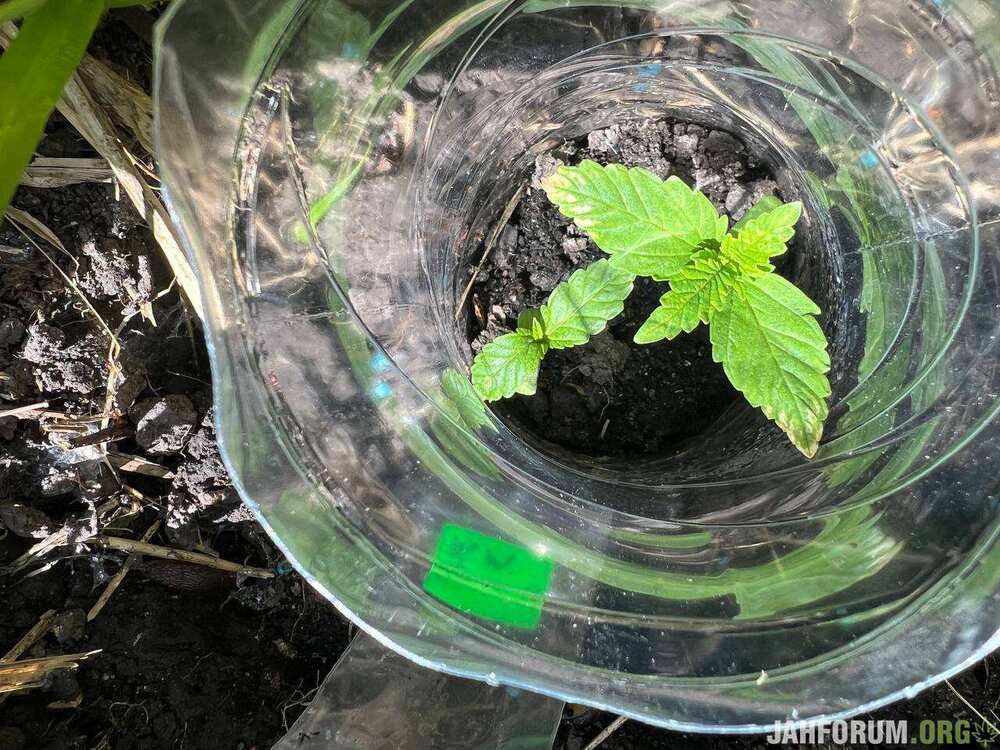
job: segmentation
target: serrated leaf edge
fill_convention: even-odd
[[[800,396],[793,394],[793,398],[807,410],[812,419],[801,421],[815,427],[809,435],[798,436],[786,411],[778,411],[772,406],[763,404],[759,399],[753,399],[741,389],[737,388],[754,408],[758,408],[786,434],[795,447],[808,458],[812,458],[816,455],[829,411],[827,401],[830,391],[828,378],[824,377],[826,383],[826,394],[822,396],[813,392],[816,397],[816,409]],[[712,357],[714,361],[722,365],[730,382],[736,387],[729,365],[717,353],[716,343],[713,337]],[[817,307],[816,312],[800,313],[789,307],[792,313],[801,317],[812,317],[819,312]],[[778,368],[782,373],[793,375],[781,367],[779,358],[771,351],[770,355],[778,364]],[[733,290],[729,296],[729,305],[735,304],[740,295]],[[818,374],[825,376],[830,369],[829,362]],[[753,311],[752,306],[746,301],[746,308]],[[824,335],[824,352],[826,352],[826,340]],[[761,328],[766,328],[758,321]]]

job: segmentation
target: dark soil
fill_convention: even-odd
[[[0,655],[52,608],[62,623],[30,650],[25,657],[101,650],[75,672],[58,673],[46,688],[10,696],[0,712],[0,748],[94,748],[106,737],[109,748],[264,748],[280,737],[302,708],[299,700],[319,683],[348,641],[347,623],[293,572],[239,501],[220,459],[212,424],[206,353],[201,335],[174,290],[159,297],[171,279],[149,234],[126,203],[115,201],[111,185],[83,185],[43,191],[21,189],[14,204],[50,226],[68,251],[33,244],[8,224],[0,228],[0,410],[46,402],[44,410],[0,419],[0,567],[11,564],[36,542],[65,526],[72,529],[72,543],[0,577],[5,616],[0,618]],[[214,569],[148,558],[135,567],[91,623],[84,618],[125,556],[85,544],[97,533],[137,539],[158,518],[163,524],[150,542],[217,554],[222,558],[286,572],[275,580],[241,579]],[[172,472],[165,480],[110,468],[96,442],[106,435],[111,453],[153,461]],[[108,336],[83,297],[122,341],[110,410],[104,410],[109,379]],[[79,293],[69,287],[59,271],[75,282]],[[110,427],[97,435],[105,413]]]
[[[212,422],[207,358],[201,331],[171,286],[171,277],[146,226],[110,185],[82,185],[56,189],[19,191],[14,204],[51,228],[66,251],[28,240],[7,221],[0,226],[0,410],[47,404],[0,421],[0,656],[51,610],[56,618],[50,631],[23,655],[27,658],[100,650],[74,671],[57,672],[42,687],[9,695],[0,707],[0,750],[266,750],[283,734],[348,642],[348,623],[297,576],[241,504],[221,463]],[[137,540],[157,520],[162,524],[150,542],[209,553],[280,573],[274,580],[243,579],[208,568],[148,558],[135,565],[101,611],[90,621],[85,618],[126,556],[88,543],[98,533]],[[673,748],[765,748],[765,739],[686,736],[629,722],[601,746],[606,750]],[[94,49],[140,82],[149,82],[148,43],[112,18],[99,33]],[[970,712],[945,685],[878,713],[880,718],[965,718]],[[566,710],[555,748],[581,750],[614,717],[572,706]],[[993,657],[952,681],[970,702],[986,712],[1000,697],[997,663]],[[49,156],[94,156],[62,118],[53,117],[39,152]],[[519,297],[499,304],[507,316],[538,299],[574,266],[572,258],[558,259],[549,278],[511,288]],[[682,163],[626,137],[617,148],[631,148],[629,158],[655,168]],[[21,565],[17,561],[35,543],[64,528],[70,541]],[[154,462],[171,472],[162,479],[123,467],[122,457]],[[112,375],[106,326],[116,332],[123,347]],[[559,247],[568,234],[548,217],[544,225]],[[512,258],[509,272],[518,279],[529,267]],[[716,383],[719,409],[732,396]],[[594,346],[621,350],[612,335]],[[530,196],[518,219],[532,216]],[[595,249],[584,245],[580,258],[592,257]]]
[[[266,748],[282,736],[348,642],[348,623],[293,572],[258,524],[242,506],[220,459],[214,431],[207,355],[199,325],[179,298],[172,276],[144,222],[110,184],[84,184],[55,189],[19,189],[13,204],[50,228],[65,250],[19,232],[9,221],[0,225],[0,411],[39,404],[38,409],[0,419],[0,657],[51,609],[57,623],[23,658],[100,650],[75,671],[57,672],[44,687],[7,696],[0,709],[0,750]],[[86,543],[98,533],[136,540],[157,520],[162,524],[150,543],[203,552],[282,573],[272,580],[244,579],[214,569],[145,557],[135,565],[101,611],[88,623],[86,616],[126,556]],[[100,28],[90,51],[121,68],[131,80],[149,87],[149,42],[114,17]],[[45,156],[96,156],[65,120],[54,114],[38,152]],[[22,564],[12,565],[34,544],[65,527],[71,542]],[[138,457],[170,472],[162,479],[116,466]],[[122,349],[110,367],[108,329],[116,333]]]
[[[712,361],[706,326],[672,340],[639,346],[631,339],[669,286],[639,277],[621,315],[585,346],[549,352],[541,367],[536,395],[519,396],[493,406],[500,416],[548,442],[579,453],[600,456],[630,456],[665,453],[707,428],[739,395],[729,384],[721,367]],[[576,164],[585,159],[649,169],[662,178],[675,175],[706,193],[718,209],[735,221],[759,198],[779,192],[767,168],[733,134],[688,123],[664,121],[624,123],[591,133],[585,141],[569,143],[537,160],[532,182],[479,273],[473,288],[469,334],[473,351],[514,328],[519,311],[541,305],[554,287],[572,273],[606,255],[547,199],[538,181],[559,164]]]

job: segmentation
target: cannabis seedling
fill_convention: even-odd
[[[719,215],[707,197],[674,176],[664,181],[647,170],[585,161],[577,167],[561,167],[542,183],[548,197],[610,256],[580,270],[556,287],[542,308],[521,313],[516,332],[499,337],[481,350],[472,367],[472,382],[486,401],[535,392],[539,366],[548,349],[583,345],[621,311],[637,274],[670,283],[670,289],[635,335],[636,343],[647,344],[693,331],[700,323],[708,323],[714,361],[720,362],[733,386],[787,434],[793,444],[808,457],[815,456],[828,410],[830,364],[826,339],[815,318],[821,311],[801,290],[774,272],[770,259],[785,252],[801,213],[801,205],[768,198],[758,203],[730,231],[727,218]]]

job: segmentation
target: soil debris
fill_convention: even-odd
[[[136,426],[135,440],[150,456],[162,456],[180,453],[197,422],[197,414],[191,401],[187,396],[175,394],[157,398],[142,399],[129,410],[129,417]]]

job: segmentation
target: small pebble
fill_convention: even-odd
[[[17,318],[8,318],[0,322],[0,347],[9,348],[17,346],[23,338],[25,333],[24,325]]]
[[[542,181],[547,177],[556,171],[557,168],[564,164],[561,160],[554,158],[551,154],[547,153],[537,157],[535,161],[535,168],[531,182],[531,187],[537,190],[542,190]]]
[[[592,132],[588,136],[587,146],[589,150],[599,153],[604,153],[613,152],[617,149],[620,139],[618,132],[615,128],[610,128]]]
[[[197,414],[191,401],[186,395],[169,395],[162,398],[140,400],[130,411],[129,415],[136,427],[136,442],[147,452],[153,455],[168,455],[180,452],[193,430],[197,422]]]
[[[59,527],[47,514],[36,508],[20,503],[14,503],[7,505],[0,505],[0,526],[5,527],[17,537],[43,539]]]
[[[697,136],[688,134],[679,135],[675,138],[674,143],[676,154],[680,157],[685,157],[690,158],[694,156],[698,147],[698,140]]]

